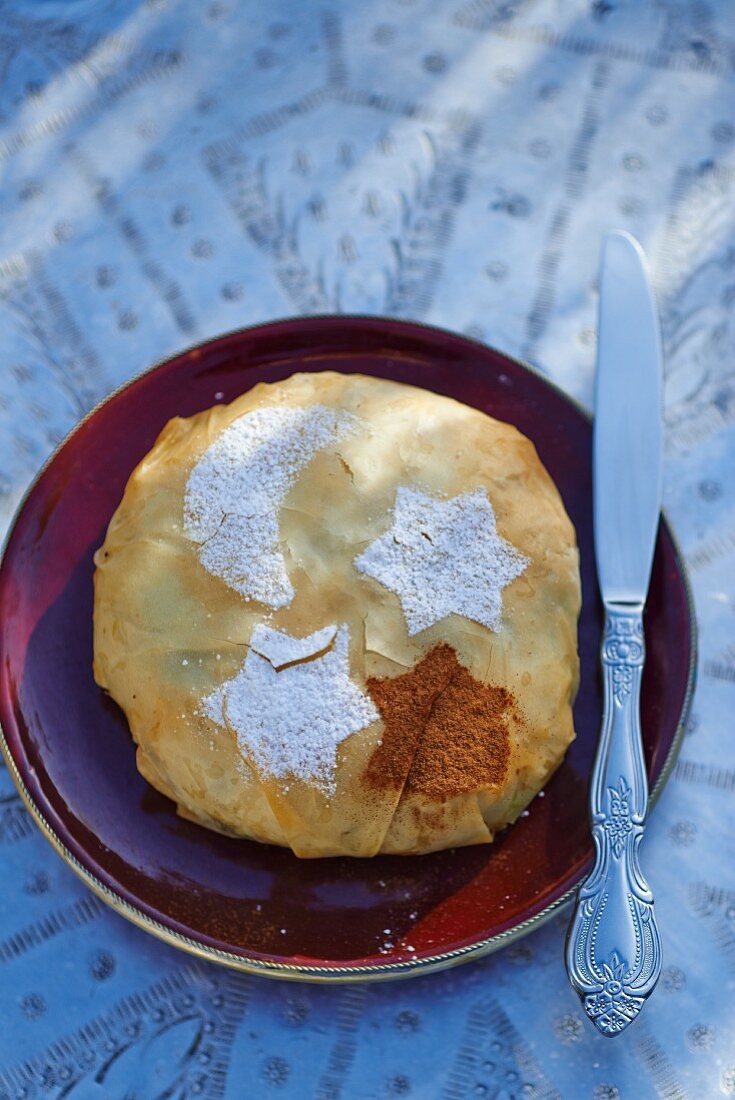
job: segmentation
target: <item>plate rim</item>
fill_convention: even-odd
[[[395,980],[435,972],[489,955],[549,921],[571,902],[585,873],[558,898],[518,924],[485,939],[434,955],[393,962],[366,964],[316,964],[285,962],[244,956],[217,948],[175,931],[127,901],[88,870],[64,844],[33,799],[24,782],[0,724],[0,752],[22,800],[42,834],[67,865],[98,898],[125,919],[164,942],[197,957],[239,971],[277,979],[321,983],[340,983]],[[475,338],[420,321],[373,314],[334,314],[292,315],[232,329],[190,345],[150,364],[120,384],[87,411],[51,452],[24,491],[14,511],[0,549],[0,574],[5,566],[6,553],[16,527],[31,494],[63,448],[104,407],[142,379],[175,360],[219,342],[296,322],[308,325],[321,322],[368,322],[377,329],[386,323],[451,337],[477,347],[480,352],[492,351],[529,373],[574,407],[590,425],[594,416],[573,396],[533,365]],[[686,562],[663,507],[660,520],[670,540],[684,588],[689,622],[690,653],[684,699],[670,748],[649,797],[649,812],[656,803],[672,771],[680,751],[692,703],[697,676],[698,632],[694,598]]]

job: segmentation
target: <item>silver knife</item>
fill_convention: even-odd
[[[594,525],[597,572],[606,614],[601,659],[605,682],[602,727],[590,785],[590,816],[596,855],[593,870],[579,891],[567,941],[566,962],[569,977],[594,1025],[606,1036],[618,1034],[634,1020],[657,983],[661,968],[661,950],[651,891],[640,870],[638,853],[647,811],[648,789],[640,726],[640,692],[645,653],[642,617],[649,584],[661,503],[662,459],[662,355],[659,323],[643,251],[637,241],[625,232],[612,232],[605,238],[601,261],[594,436]]]

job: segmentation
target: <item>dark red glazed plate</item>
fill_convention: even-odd
[[[319,980],[386,978],[427,971],[493,950],[540,923],[559,907],[590,866],[592,853],[585,794],[602,711],[598,659],[602,620],[595,575],[591,513],[591,425],[586,414],[541,376],[490,348],[438,329],[378,318],[329,317],[290,320],[231,334],[172,358],[127,385],[94,411],[65,442],[32,486],[10,532],[0,572],[0,713],[6,761],[34,818],[63,857],[94,891],[123,915],[167,941],[215,961],[274,976]],[[584,603],[579,632],[582,678],[574,715],[578,737],[557,773],[524,817],[490,846],[460,849],[426,856],[301,861],[282,849],[223,837],[177,818],[173,805],[138,776],[126,719],[92,680],[92,559],[129,476],[168,419],[233,399],[257,382],[281,380],[296,371],[326,369],[383,376],[454,397],[515,425],[532,440],[556,483],[578,532]],[[667,525],[661,524],[646,620],[647,657],[642,704],[648,772],[655,795],[673,763],[691,697],[695,660],[694,616],[682,562]]]

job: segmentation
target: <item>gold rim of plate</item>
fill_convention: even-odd
[[[496,935],[448,952],[393,963],[317,965],[289,963],[246,957],[209,946],[173,930],[130,903],[98,879],[68,850],[34,802],[21,777],[0,724],[0,750],[24,804],[44,836],[74,873],[105,903],[121,916],[161,940],[199,958],[245,972],[278,979],[323,983],[394,980],[438,971],[485,956],[521,938],[550,919],[571,901],[577,889],[576,885],[531,917]],[[26,502],[43,475],[66,444],[97,412],[127,389],[168,362],[220,340],[306,318],[285,317],[272,321],[231,330],[193,345],[155,362],[120,385],[88,411],[47,458],[25,491],[16,509],[3,542],[0,563],[2,569],[8,544]],[[685,560],[663,509],[661,514],[672,542],[685,589],[690,627],[690,658],[685,695],[678,725],[661,772],[650,794],[649,809],[655,804],[670,775],[681,747],[695,687],[697,658],[697,633],[694,600]],[[503,352],[497,353],[537,378],[576,408],[588,422],[593,421],[590,413],[573,397],[531,365]],[[380,316],[363,314],[333,315],[310,315],[309,321],[332,320],[381,322]],[[408,325],[427,331],[445,334],[446,329],[409,320]],[[497,350],[467,336],[451,334],[484,350]],[[397,319],[385,318],[394,325]]]

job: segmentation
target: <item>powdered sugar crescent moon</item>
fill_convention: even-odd
[[[248,599],[257,600],[276,610],[289,605],[295,595],[279,545],[279,510],[298,475],[319,450],[355,432],[359,421],[347,412],[316,404],[303,408],[283,406],[260,407],[240,417],[222,431],[197,462],[187,481],[184,505],[184,527],[186,535],[199,545],[198,555],[203,567]]]

